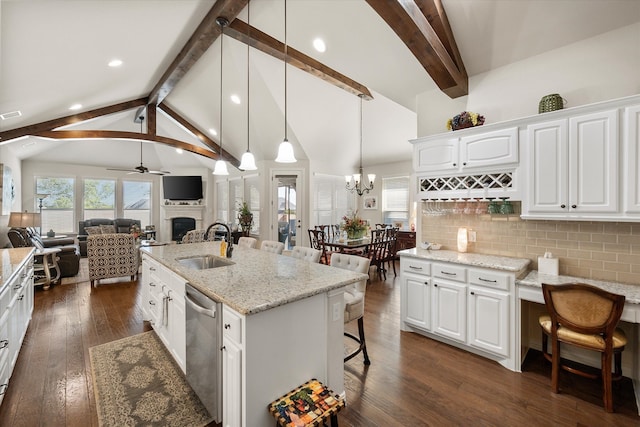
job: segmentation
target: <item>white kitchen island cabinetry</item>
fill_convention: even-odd
[[[143,253],[142,286],[143,310],[144,314],[143,319],[150,322],[158,336],[172,355],[184,373],[186,369],[186,341],[185,334],[186,320],[184,296],[185,292],[185,280]]]
[[[344,397],[344,286],[367,278],[366,275],[254,249],[235,246],[232,257],[224,267],[199,270],[185,266],[178,259],[219,253],[220,241],[178,245],[155,246],[143,249],[143,260],[148,257],[162,269],[180,278],[208,298],[221,305],[222,319],[217,336],[222,338],[218,360],[222,360],[222,426],[247,427],[271,425],[275,421],[267,408],[269,403],[314,377]]]
[[[529,180],[527,202],[524,207],[523,217],[532,216],[539,218],[554,218],[571,216],[592,218],[599,215],[615,215],[619,213],[618,197],[619,193],[618,157],[619,153],[618,124],[618,110],[614,109],[534,124],[528,126],[528,158]]]
[[[415,332],[475,353],[496,361],[510,370],[518,371],[520,367],[515,349],[517,342],[513,325],[516,319],[515,306],[515,280],[525,272],[530,260],[460,253],[449,251],[429,251],[416,248],[399,252],[401,259],[401,330]]]

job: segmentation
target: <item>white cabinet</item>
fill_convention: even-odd
[[[486,132],[474,129],[474,133],[459,138],[455,137],[429,141],[420,142],[414,145],[414,171],[423,172],[429,174],[457,173],[465,171],[488,171],[492,172],[498,167],[503,167],[507,165],[518,165],[518,127],[513,127]]]
[[[223,426],[226,427],[242,426],[242,386],[243,382],[242,373],[242,357],[243,347],[242,340],[243,334],[242,329],[243,317],[236,313],[232,310],[225,306],[223,309],[223,341],[222,358],[223,380],[222,400]]]
[[[451,263],[433,262],[401,255],[401,326],[403,330],[417,332],[437,340],[443,341],[494,359],[504,366],[512,370],[517,370],[518,366],[512,346],[516,345],[514,331],[511,326],[515,320],[514,296],[515,273]]]
[[[30,253],[17,268],[14,274],[5,281],[0,291],[0,404],[8,388],[10,379],[33,312],[34,293],[33,275],[33,258]]]
[[[563,119],[529,125],[527,129],[529,182],[523,217],[532,216],[554,218],[573,218],[578,217],[589,218],[619,213],[618,194],[618,110],[607,110]]]
[[[625,108],[625,121],[624,150],[625,156],[624,181],[625,185],[624,198],[624,211],[628,214],[636,214],[640,213],[640,105]]]
[[[159,337],[184,373],[186,366],[186,319],[184,298],[186,281],[182,278],[146,255],[143,255],[142,268],[142,291],[144,319],[149,321]]]

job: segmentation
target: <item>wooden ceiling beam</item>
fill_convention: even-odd
[[[364,99],[371,100],[373,97],[367,87],[291,47],[287,45],[287,56],[285,59],[285,45],[278,40],[238,19],[234,19],[224,30],[224,34],[253,47],[271,56],[286,62],[327,82],[357,96],[364,95]]]
[[[387,23],[407,46],[442,91],[452,98],[468,95],[468,77],[454,38],[445,12],[440,0],[365,0]]]
[[[5,142],[14,139],[37,134],[46,131],[51,131],[57,128],[78,123],[95,118],[146,105],[147,98],[141,98],[135,100],[127,101],[109,106],[96,109],[59,118],[6,131],[0,133],[0,141]]]
[[[161,143],[188,151],[214,160],[218,159],[219,155],[212,151],[189,143],[166,137],[144,133],[118,131],[96,130],[61,130],[59,131],[43,131],[33,134],[33,136],[57,140],[68,139],[115,139],[134,140],[138,142],[142,140]]]
[[[216,22],[217,17],[224,17],[230,22],[234,20],[239,13],[247,5],[249,0],[217,0],[184,46],[156,84],[149,95],[148,103],[160,104],[220,35],[220,28]]]
[[[220,146],[215,141],[211,139],[204,133],[200,131],[197,127],[171,108],[164,102],[157,107],[161,110],[199,139],[199,140],[213,151],[217,153],[221,153]],[[237,168],[239,167],[240,161],[227,151],[223,149],[223,156],[226,161]]]

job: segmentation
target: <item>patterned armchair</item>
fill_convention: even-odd
[[[89,235],[87,238],[87,254],[91,286],[97,286],[100,279],[117,277],[130,276],[132,281],[135,280],[138,270],[139,265],[138,256],[138,250],[134,236],[130,234],[122,233],[111,233],[109,234],[101,234]]]

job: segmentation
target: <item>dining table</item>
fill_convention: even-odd
[[[361,249],[365,253],[366,253],[371,243],[371,237],[366,237],[355,239],[347,239],[340,237],[335,236],[325,240],[324,243],[326,247],[329,247],[338,252],[343,253],[349,253],[355,249]]]

